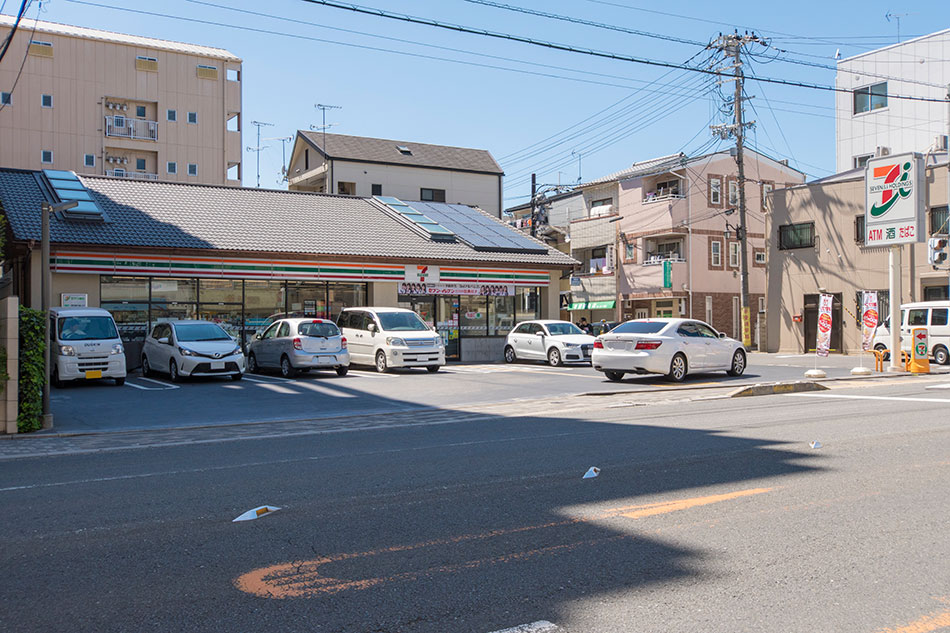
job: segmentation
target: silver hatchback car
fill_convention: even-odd
[[[307,371],[311,369],[334,369],[339,376],[347,375],[350,358],[346,339],[336,324],[329,320],[309,318],[284,318],[276,321],[254,337],[247,348],[247,366],[250,373],[270,368],[279,369],[284,378],[292,378],[300,371]]]

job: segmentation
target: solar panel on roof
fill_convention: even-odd
[[[520,234],[474,208],[464,205],[413,201],[409,203],[410,208],[425,215],[451,231],[461,240],[476,250],[503,252],[547,253],[546,247]]]
[[[454,232],[443,226],[437,221],[427,216],[420,211],[411,207],[407,204],[396,198],[384,196],[376,196],[375,199],[385,204],[390,210],[416,228],[428,235],[431,239],[439,241],[454,241],[455,237]]]

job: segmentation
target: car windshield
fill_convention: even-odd
[[[299,324],[297,330],[299,335],[313,337],[321,337],[325,338],[339,335],[340,331],[334,323],[322,321],[315,321],[311,322],[303,322]]]
[[[233,339],[221,328],[217,325],[212,323],[197,323],[193,324],[183,324],[175,326],[176,338],[180,342],[229,341]]]
[[[384,331],[426,331],[430,330],[429,326],[414,312],[378,312],[377,316]]]
[[[654,334],[665,328],[668,322],[654,321],[629,321],[619,325],[609,332],[620,334]]]
[[[112,318],[107,316],[76,316],[74,317],[62,317],[58,319],[59,339],[64,341],[71,340],[101,340],[118,338],[118,334]]]
[[[571,335],[584,334],[584,332],[573,323],[564,322],[562,323],[549,323],[545,324],[551,335],[555,336],[564,335]]]

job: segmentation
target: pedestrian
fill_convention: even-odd
[[[579,320],[578,326],[584,333],[588,334],[592,334],[592,327],[587,321],[585,317],[581,317],[580,322]]]

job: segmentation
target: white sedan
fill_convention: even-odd
[[[518,360],[546,360],[551,366],[559,366],[566,362],[589,362],[595,338],[586,334],[572,322],[552,320],[534,320],[520,323],[509,333],[504,350],[505,362],[512,363]]]
[[[664,374],[672,381],[681,383],[689,372],[703,372],[725,370],[731,376],[740,376],[746,368],[746,352],[741,342],[727,337],[704,322],[679,318],[659,318],[627,321],[609,332],[596,338],[592,355],[592,366],[612,381],[620,381],[626,373],[643,374],[647,373]]]

